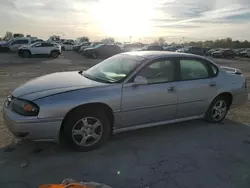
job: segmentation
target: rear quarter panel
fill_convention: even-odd
[[[222,70],[220,70],[218,75],[216,78],[212,78],[215,80],[213,81],[216,81],[218,89],[217,92],[217,96],[222,93],[223,93],[227,92],[232,94],[233,98],[232,105],[233,107],[236,106],[244,104],[247,100],[248,96],[248,93],[247,88],[244,87],[245,79],[243,75],[233,74],[227,73],[226,71]]]

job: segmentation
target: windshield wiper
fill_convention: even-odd
[[[84,73],[86,74],[82,74],[83,76],[91,80],[103,83],[114,83],[107,80],[104,80],[100,78],[91,76],[91,75]]]

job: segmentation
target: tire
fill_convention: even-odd
[[[56,51],[52,51],[50,55],[52,58],[57,58],[59,55],[60,54]]]
[[[29,55],[31,55],[29,51],[26,50],[22,52],[22,56],[23,58],[27,58],[31,56]]]
[[[65,51],[65,47],[62,47],[61,50]]]
[[[215,98],[209,107],[207,111],[205,116],[205,120],[209,122],[218,123],[224,120],[226,116],[229,109],[230,105],[228,98],[223,96],[219,96]],[[216,109],[217,107],[217,111]],[[217,117],[216,115],[217,113]]]
[[[81,151],[85,152],[90,151],[99,147],[105,143],[108,138],[110,134],[111,129],[110,128],[110,123],[108,119],[104,113],[100,111],[97,111],[93,109],[86,109],[79,111],[79,110],[71,114],[69,118],[67,118],[67,119],[63,126],[64,126],[61,137],[62,138],[64,143],[66,142],[70,147],[76,151]],[[93,125],[100,125],[94,129]],[[74,130],[75,134],[72,134]],[[97,135],[99,135],[99,138],[97,138]]]
[[[95,59],[97,58],[97,55],[94,51],[91,55],[92,58]]]

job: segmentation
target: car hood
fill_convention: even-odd
[[[16,97],[28,100],[33,100],[55,94],[70,91],[77,89],[106,85],[108,84],[93,81],[83,76],[76,71],[72,71],[74,72],[61,72],[50,74],[33,79],[22,85],[14,90],[12,94],[15,98]]]
[[[84,51],[91,50],[95,49],[91,47],[88,47],[84,49]]]
[[[215,52],[211,53],[213,54],[221,54],[223,52],[221,51],[217,51]]]
[[[29,49],[31,47],[28,45],[23,45],[25,46],[22,46],[18,49]]]

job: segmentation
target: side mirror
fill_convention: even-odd
[[[141,76],[136,76],[134,80],[133,86],[143,85],[147,85],[148,83],[147,79],[145,77]]]

